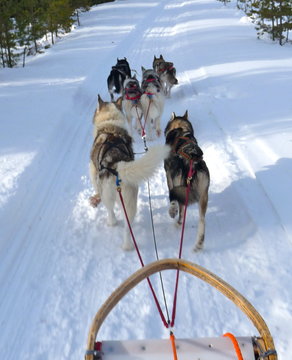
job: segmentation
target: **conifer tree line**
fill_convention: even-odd
[[[0,0],[0,67],[13,67],[19,63],[21,56],[23,65],[25,64],[25,57],[28,55],[42,52],[38,41],[45,36],[50,39],[51,44],[54,44],[56,38],[61,31],[66,32],[70,32],[73,23],[75,22],[80,25],[79,13],[84,11],[88,11],[92,5],[108,2],[114,0]]]
[[[269,34],[273,41],[278,41],[280,45],[290,41],[289,37],[289,33],[292,29],[292,0],[237,0],[237,7],[242,10],[251,18],[255,25],[257,32],[258,38],[262,37],[265,34]],[[232,0],[218,0],[226,4]]]

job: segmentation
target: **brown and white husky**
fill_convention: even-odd
[[[132,139],[127,130],[126,120],[124,115],[121,110],[122,104],[122,97],[115,102],[104,102],[98,94],[98,101],[99,107],[95,112],[93,120],[94,128],[94,140],[91,151],[90,158],[90,177],[96,193],[90,199],[90,204],[95,208],[101,201],[108,210],[108,217],[107,221],[108,225],[113,226],[117,222],[114,211],[114,206],[117,201],[120,205],[120,200],[117,188],[117,179],[119,183],[129,221],[132,223],[136,214],[137,206],[138,185],[144,180],[150,177],[158,166],[168,155],[169,151],[169,147],[165,145],[158,146],[150,148],[147,153],[137,160],[134,160],[134,156],[132,143]],[[129,228],[125,219],[123,241],[123,249],[128,250],[132,249],[133,245],[130,235]]]
[[[191,122],[188,119],[188,111],[182,116],[177,116],[173,113],[165,129],[165,133],[166,143],[171,147],[171,151],[164,163],[169,191],[169,201],[170,199],[169,215],[174,219],[178,214],[178,225],[182,223],[186,200],[186,194],[188,179],[190,182],[190,188],[188,204],[198,202],[199,212],[199,222],[196,241],[194,249],[195,251],[199,250],[203,247],[205,234],[205,217],[208,201],[208,192],[210,181],[210,177],[208,168],[203,158],[203,153],[196,140]],[[190,180],[188,178],[191,173]]]
[[[152,128],[154,128],[157,136],[161,136],[161,118],[163,113],[164,107],[165,98],[162,85],[158,75],[153,69],[146,69],[142,66],[142,81],[141,85],[142,91],[141,102],[146,132],[146,136],[149,140],[153,140]]]
[[[162,55],[159,56],[161,57],[157,58],[154,55],[153,64],[153,68],[158,74],[161,82],[163,86],[164,93],[166,97],[170,97],[171,93],[171,89],[173,86],[178,84],[178,81],[176,77],[176,70],[174,66],[173,62],[171,62],[165,61]]]

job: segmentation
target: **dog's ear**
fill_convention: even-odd
[[[116,107],[121,111],[122,111],[122,103],[123,97],[122,96],[118,98],[115,102]]]
[[[188,110],[186,110],[184,115],[183,118],[187,120],[188,120]]]
[[[155,55],[154,56],[154,61],[157,59]]]
[[[160,55],[160,59],[164,60],[163,59],[163,57],[161,53]]]
[[[176,117],[176,116],[175,112],[172,112],[171,117],[171,119],[169,120],[173,121]]]
[[[104,105],[105,103],[102,99],[98,93],[98,99],[99,109],[101,109]]]
[[[143,74],[146,70],[142,65],[141,68]]]

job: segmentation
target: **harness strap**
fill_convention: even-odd
[[[105,150],[102,155],[102,157],[99,163],[99,167],[100,171],[102,170],[106,170],[108,171],[115,176],[117,176],[117,173],[115,169],[109,168],[103,165],[102,163],[104,158],[108,151],[109,151],[113,148],[116,148],[127,156],[129,156],[131,160],[132,158],[133,160],[134,156],[127,145],[127,143],[121,138],[116,138],[112,135],[109,139],[104,142],[98,155],[98,159],[101,151],[102,151],[102,147],[105,145],[109,145]],[[115,142],[110,140],[112,139],[111,138],[115,138]],[[124,147],[118,146],[120,145],[124,145]]]
[[[184,150],[185,149],[183,148],[192,143],[194,143],[197,145],[196,141],[193,139],[185,136],[181,136],[181,137],[176,138],[173,146],[173,152],[185,158],[189,161],[192,159]],[[179,146],[178,147],[178,143],[180,140],[184,140],[183,144]]]

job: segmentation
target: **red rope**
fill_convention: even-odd
[[[175,322],[177,301],[178,286],[179,278],[179,270],[177,270],[176,280],[175,287],[174,296],[174,300],[172,313],[172,317],[170,325],[166,320],[161,308],[150,279],[147,276],[147,280],[155,302],[162,321],[166,328],[173,327]],[[181,259],[183,243],[185,226],[186,216],[190,189],[192,176],[194,175],[195,171],[193,171],[193,162],[194,161],[190,160],[190,165],[187,180],[186,198],[185,205],[183,220],[181,235],[180,241],[179,254],[179,259]],[[119,194],[120,199],[126,219],[132,239],[139,259],[142,267],[144,267],[144,263],[140,252],[135,238],[133,232],[127,213],[122,194],[120,186],[117,186],[117,190]]]
[[[142,123],[142,116],[141,118],[138,116],[138,120],[142,130],[141,136],[143,137],[141,138],[145,137],[146,134],[145,129],[148,116],[151,103],[151,98],[149,101],[148,109],[147,107],[146,117],[144,119],[144,126]],[[146,94],[148,95],[147,92]],[[138,115],[138,113],[136,114]],[[137,112],[137,109],[136,110]]]
[[[133,232],[127,213],[120,187],[117,187],[117,189],[124,212],[126,219],[130,232],[136,251],[142,267],[144,267],[144,263],[141,255],[135,238]],[[163,313],[158,300],[151,282],[149,278],[147,276],[147,280],[155,302],[162,321],[165,327],[168,328],[168,324]]]
[[[190,188],[191,184],[191,179],[194,173],[193,168],[192,170],[193,165],[193,161],[191,160],[190,159],[190,164],[187,181],[188,186],[187,187],[186,192],[186,196],[184,212],[182,228],[180,242],[179,255],[179,259],[181,259],[183,242],[184,237],[185,225],[187,209],[189,197]],[[176,314],[177,298],[178,289],[179,275],[179,270],[177,270],[176,277],[175,289],[174,294],[174,300],[172,314],[172,319],[170,325],[172,327],[174,326]]]

